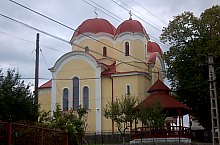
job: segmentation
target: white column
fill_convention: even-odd
[[[95,95],[97,96],[95,96],[96,100],[96,130],[97,134],[99,132],[101,132],[102,121],[101,120],[101,77],[100,79],[101,71],[101,67],[98,67],[96,71],[96,78],[100,78],[98,79],[96,79],[96,84],[95,82],[96,86],[96,91]]]
[[[52,74],[53,75],[52,80],[52,87],[51,92],[52,90],[51,97],[51,112],[53,116],[53,111],[57,110],[56,109],[56,80],[54,80],[55,76]]]

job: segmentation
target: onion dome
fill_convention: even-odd
[[[159,45],[155,42],[148,41],[147,44],[147,52],[153,53],[156,52],[160,53],[162,55],[163,52],[162,51]]]
[[[104,19],[100,18],[93,18],[95,19],[90,19],[86,20],[78,27],[73,35],[73,37],[77,37],[79,35],[85,33],[89,33],[87,32],[96,34],[99,33],[106,33],[110,34],[114,36],[115,34],[116,28],[108,21]]]
[[[116,31],[116,35],[118,35],[125,32],[141,33],[144,35],[148,35],[147,34],[144,28],[140,22],[136,20],[134,20],[130,19],[125,21],[119,25]]]

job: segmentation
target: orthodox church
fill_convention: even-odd
[[[71,39],[72,51],[62,55],[50,70],[52,74],[52,79],[39,87],[39,102],[41,106],[41,110],[50,111],[55,111],[56,103],[60,104],[63,111],[67,111],[71,109],[76,110],[80,105],[88,110],[88,126],[87,131],[99,132],[102,131],[112,131],[112,121],[103,116],[102,111],[107,103],[118,98],[124,97],[129,95],[137,98],[139,102],[143,101],[147,96],[148,89],[153,85],[155,81],[159,79],[163,81],[164,76],[163,72],[165,67],[162,57],[162,51],[160,47],[157,43],[150,41],[147,31],[139,21],[131,19],[123,21],[116,29],[107,19],[97,18],[88,19],[81,23],[73,34]]]

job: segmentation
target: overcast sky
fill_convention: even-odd
[[[162,28],[167,26],[168,22],[173,19],[173,17],[185,11],[191,11],[197,16],[206,9],[212,7],[213,5],[220,4],[220,0],[140,0],[14,0],[17,2],[56,20],[74,29],[75,29],[85,20],[91,18],[95,18],[96,16],[94,12],[98,13],[98,18],[103,18],[108,20],[116,27],[124,20],[126,20],[130,17],[128,11],[122,8],[123,7],[129,10],[133,13],[132,19],[139,20],[145,28],[147,32],[150,36],[152,41],[155,41],[159,43],[159,38]],[[36,35],[37,31],[33,30],[4,17],[0,16],[0,68],[6,70],[9,68],[18,68],[18,69],[23,78],[34,78],[35,48]],[[29,11],[7,0],[0,0],[0,14],[2,14],[27,24],[68,41],[70,40],[74,31],[64,27]],[[48,68],[52,67],[57,59],[66,52],[71,51],[71,47],[68,43],[55,39],[40,32],[40,48],[42,51],[40,54],[40,77],[51,79],[51,74],[48,70]],[[168,47],[160,45],[163,50],[164,51],[168,50]],[[34,80],[26,80],[26,82],[34,82]],[[47,80],[40,80],[40,84],[41,84]],[[105,10],[104,10],[98,6],[102,6]],[[93,6],[89,5],[88,3],[92,4]]]

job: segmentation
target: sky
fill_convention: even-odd
[[[40,33],[40,67],[39,78],[45,78],[38,81],[40,85],[51,78],[51,72],[47,69],[52,67],[57,59],[64,54],[71,51],[71,45],[67,43],[71,39],[75,29],[85,20],[97,17],[106,19],[116,27],[125,20],[130,18],[129,12],[131,9],[132,19],[140,21],[145,28],[151,39],[153,41],[157,42],[161,47],[163,51],[167,51],[169,49],[167,45],[163,45],[159,40],[159,37],[162,32],[162,28],[167,26],[170,21],[176,16],[186,11],[191,11],[198,17],[204,10],[220,3],[220,0],[149,0],[145,1],[139,0],[36,0],[12,0],[34,10],[70,27],[71,29],[64,27],[38,15],[8,0],[0,0],[0,68],[2,68],[4,73],[8,69],[18,69],[20,73],[25,80],[26,83],[34,84],[34,79],[25,79],[28,78],[34,78],[35,64],[36,33]],[[67,41],[65,42],[54,38],[15,22],[10,19],[3,17],[3,15],[14,19],[45,32],[54,35]]]

